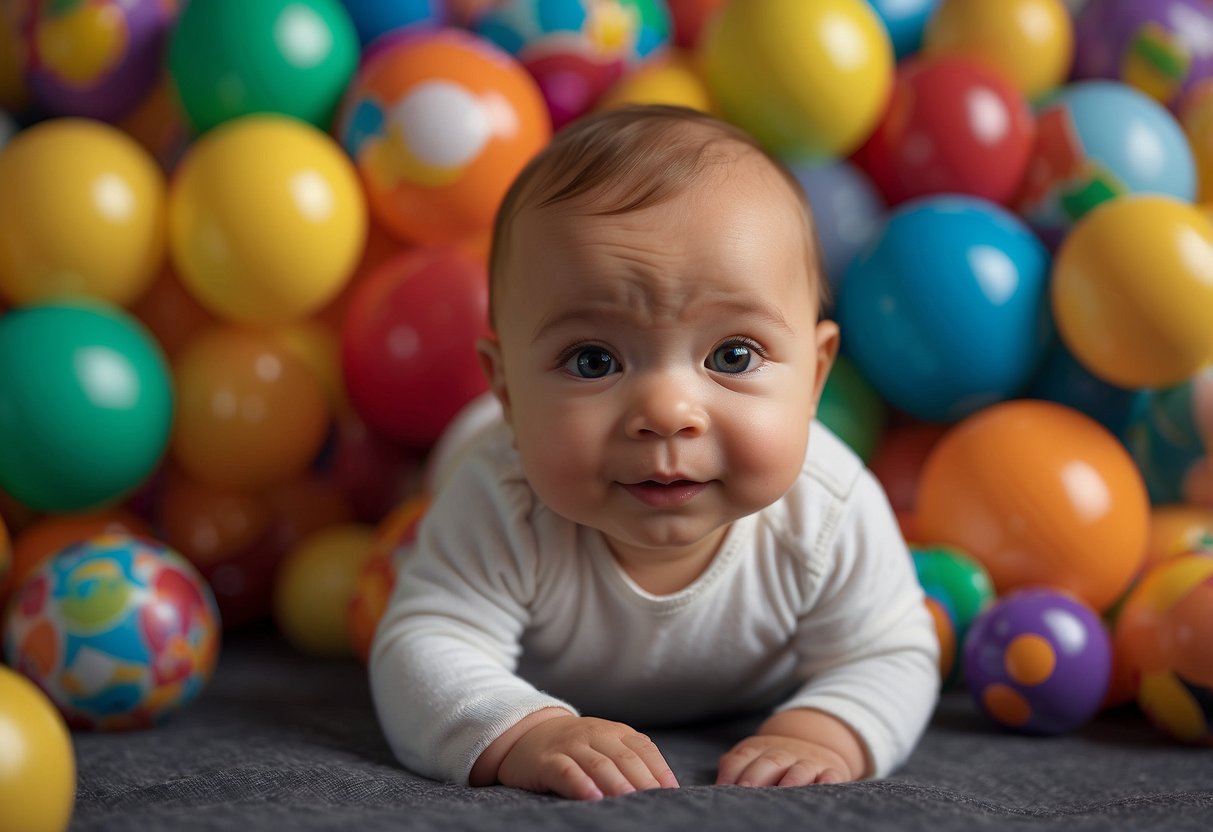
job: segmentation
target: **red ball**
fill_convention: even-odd
[[[1015,197],[1024,176],[1035,136],[1035,120],[1021,92],[996,71],[967,58],[952,56],[908,62],[899,67],[891,99],[878,126],[854,159],[865,170],[892,205],[929,194],[952,193],[968,194],[1006,205]]]
[[[464,405],[488,389],[475,349],[475,340],[487,331],[488,281],[484,263],[450,247],[419,247],[392,258],[366,276],[351,299],[342,330],[342,364],[349,398],[363,420],[372,428],[393,439],[417,448],[427,448],[435,443],[448,423]]]

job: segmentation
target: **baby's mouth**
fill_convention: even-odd
[[[683,479],[679,479],[668,482],[662,482],[651,480],[628,484],[621,484],[625,491],[644,504],[656,508],[669,508],[683,505],[691,501],[707,487],[707,483]]]

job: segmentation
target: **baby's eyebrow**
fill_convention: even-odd
[[[755,300],[742,298],[720,297],[696,302],[689,307],[688,313],[698,318],[706,313],[720,317],[730,316],[746,323],[757,321],[773,326],[788,335],[794,335],[796,331],[777,307]],[[569,324],[593,324],[601,326],[634,322],[635,313],[628,309],[584,306],[571,308],[552,313],[539,321],[532,334],[533,344],[549,332]]]

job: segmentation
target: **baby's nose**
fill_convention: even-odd
[[[691,437],[703,434],[708,428],[708,413],[695,392],[694,386],[676,378],[674,374],[655,374],[638,384],[626,422],[627,435],[632,438],[662,438],[680,435]]]

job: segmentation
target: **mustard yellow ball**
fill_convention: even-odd
[[[72,741],[64,720],[49,699],[26,677],[0,665],[0,811],[0,832],[60,832],[67,828],[73,812],[76,787],[76,767]]]

